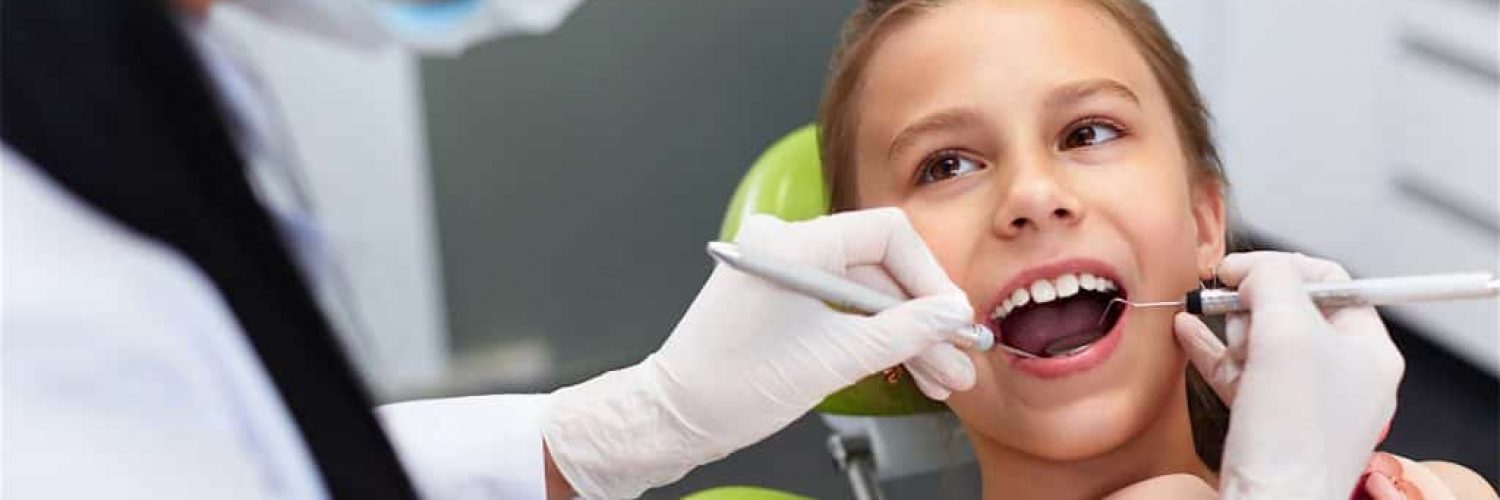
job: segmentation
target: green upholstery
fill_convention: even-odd
[[[748,486],[727,486],[708,489],[686,496],[683,500],[809,500],[811,498],[770,489]]]
[[[776,142],[761,155],[750,168],[736,190],[721,228],[720,240],[733,241],[744,216],[756,213],[767,213],[788,221],[806,220],[827,214],[829,202],[819,158],[816,125],[810,124],[793,131]],[[908,375],[903,375],[898,383],[888,384],[880,374],[875,374],[823,400],[817,411],[831,414],[877,416],[902,415],[947,410],[945,406],[922,395]]]

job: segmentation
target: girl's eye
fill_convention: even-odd
[[[946,180],[979,171],[985,167],[981,163],[969,158],[954,151],[942,151],[931,156],[921,164],[917,183],[921,185]]]
[[[1098,120],[1092,120],[1084,122],[1070,130],[1063,139],[1062,149],[1066,150],[1103,144],[1114,140],[1124,135],[1123,129],[1111,123]]]

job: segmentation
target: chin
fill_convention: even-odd
[[[1185,361],[1175,348],[1170,331],[1170,314],[1141,314],[1133,312],[1122,319],[1122,338],[1113,356],[1094,369],[1062,379],[1038,378],[1006,369],[991,358],[976,359],[981,382],[974,390],[954,395],[949,403],[972,437],[1047,461],[1070,462],[1104,456],[1144,436],[1169,408],[1182,385]]]
[[[1024,425],[1015,442],[1015,448],[1030,455],[1052,461],[1069,462],[1080,461],[1105,455],[1124,446],[1134,438],[1143,433],[1156,413],[1145,407],[1136,395],[1119,390],[1120,394],[1111,394],[1060,409],[1042,418]]]

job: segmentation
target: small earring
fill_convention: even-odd
[[[1222,266],[1223,260],[1221,259],[1211,268],[1205,273],[1200,273],[1200,288],[1223,288],[1223,283],[1219,276],[1220,267]],[[1204,274],[1208,275],[1205,278]]]

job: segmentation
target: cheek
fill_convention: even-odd
[[[1196,232],[1189,209],[1185,205],[1177,207],[1162,207],[1150,216],[1139,216],[1130,221],[1128,229],[1131,244],[1136,250],[1140,273],[1146,277],[1164,276],[1171,277],[1180,274],[1172,271],[1185,265],[1189,270],[1196,266]],[[1144,210],[1136,213],[1149,213]]]
[[[1096,186],[1094,196],[1101,215],[1117,228],[1132,249],[1140,274],[1144,277],[1164,276],[1174,281],[1181,277],[1179,267],[1184,266],[1191,272],[1196,265],[1197,232],[1184,168],[1178,164],[1140,166],[1135,175],[1123,175]]]
[[[989,246],[984,245],[984,239],[990,238],[989,221],[981,210],[974,207],[945,207],[941,209],[932,209],[907,209],[907,215],[916,231],[927,243],[927,248],[932,249],[933,256],[951,280],[969,295],[969,303],[977,308],[985,301],[980,296],[984,289],[976,281],[983,281],[981,274],[977,272],[990,257],[980,253]]]
[[[915,228],[925,241],[942,268],[946,271],[950,279],[957,281],[963,276],[963,270],[967,267],[966,262],[970,260],[972,244],[971,239],[968,235],[954,224],[937,221],[923,220],[923,217],[912,217]]]
[[[979,240],[985,236],[987,227],[986,209],[975,202],[962,202],[950,200],[943,203],[933,203],[910,201],[900,205],[939,263],[951,279],[962,287],[975,256],[976,249],[980,247]]]

